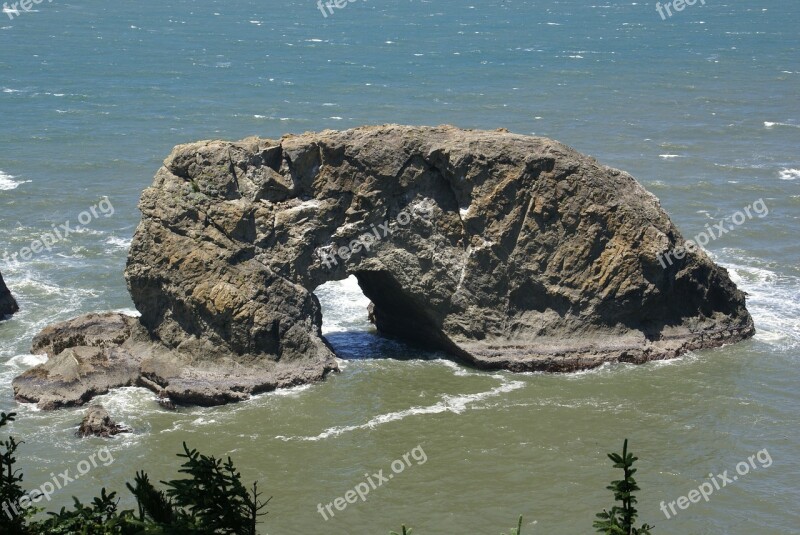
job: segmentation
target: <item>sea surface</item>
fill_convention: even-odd
[[[607,483],[618,476],[605,456],[628,438],[638,461],[641,519],[657,526],[654,534],[800,534],[800,36],[798,0],[704,1],[662,19],[653,3],[604,0],[368,0],[351,2],[324,17],[313,0],[126,2],[52,0],[16,16],[0,13],[0,270],[22,306],[12,320],[0,324],[0,409],[20,413],[11,431],[25,442],[17,456],[31,490],[108,446],[114,462],[101,463],[52,496],[51,510],[71,503],[72,494],[87,501],[104,486],[119,491],[125,507],[133,505],[124,485],[142,467],[156,479],[175,478],[182,441],[211,455],[231,455],[247,481],[258,480],[271,500],[262,533],[386,534],[406,522],[419,535],[506,533],[523,513],[525,534],[591,534],[594,514],[613,504]],[[268,394],[234,406],[163,410],[148,390],[125,388],[99,398],[113,415],[135,432],[110,440],[74,438],[82,409],[45,412],[14,402],[11,378],[43,359],[29,354],[32,337],[47,324],[95,310],[133,310],[123,277],[127,249],[139,218],[137,199],[173,145],[208,138],[237,139],[380,123],[447,124],[549,136],[631,173],[655,195],[687,238],[723,220],[732,230],[704,246],[746,293],[758,334],[743,343],[640,366],[616,365],[571,375],[484,373],[378,336],[367,321],[366,301],[353,279],[327,284],[316,291],[324,306],[324,331],[340,355],[342,372],[319,384]],[[727,470],[730,478],[740,461],[750,464],[746,474],[667,519],[661,508]],[[381,470],[395,476],[326,521],[317,510]],[[34,240],[68,222],[73,232],[47,249],[23,259],[19,253]],[[761,200],[769,213],[743,219],[735,214]],[[419,446],[416,457],[396,476],[391,463]]]

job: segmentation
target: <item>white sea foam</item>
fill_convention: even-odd
[[[0,169],[0,190],[11,190],[15,189],[22,184],[31,182],[30,180],[24,181],[20,181],[14,180],[15,177],[5,173]]]
[[[141,313],[137,310],[132,308],[124,308],[120,309],[116,309],[111,311],[114,312],[134,317],[140,317]]]
[[[6,361],[6,365],[21,371],[31,368],[46,361],[48,357],[45,355],[21,354],[23,355],[18,355],[11,358]]]
[[[747,305],[755,323],[756,331],[755,339],[782,349],[792,349],[800,347],[800,286],[800,278],[794,276],[780,274],[764,267],[759,267],[757,259],[734,259],[735,263],[723,260],[734,256],[729,251],[723,250],[721,255],[723,259],[722,264],[727,268],[734,283],[748,294]]]
[[[372,429],[381,425],[414,416],[437,414],[448,412],[460,414],[469,409],[471,405],[477,402],[522,388],[527,384],[522,381],[509,381],[499,374],[491,376],[503,380],[503,384],[487,391],[473,394],[457,395],[453,396],[447,395],[442,396],[442,401],[432,405],[413,407],[405,410],[377,415],[365,423],[356,425],[331,427],[315,436],[299,436],[295,437],[277,436],[276,438],[286,441],[298,440],[303,441],[317,441],[341,435],[349,432],[366,429]]]
[[[367,317],[367,309],[369,301],[362,292],[354,275],[340,281],[333,281],[319,287],[315,292],[323,306],[323,334],[351,331],[355,329],[363,330],[369,328],[369,323]]]
[[[662,154],[658,156],[663,159],[669,159],[682,158],[683,156],[675,154]]]
[[[435,362],[446,367],[450,369],[455,376],[460,376],[464,377],[469,376],[481,376],[484,374],[481,372],[473,372],[459,364],[447,358],[441,358],[434,361]]]
[[[124,249],[125,250],[129,249],[131,244],[132,240],[131,238],[121,238],[113,236],[106,239],[106,243],[116,248]]]
[[[254,401],[265,398],[276,397],[296,397],[315,386],[314,384],[306,384],[287,388],[278,389],[253,396],[247,401]]]
[[[93,401],[100,403],[117,419],[119,423],[133,427],[140,427],[143,421],[148,419],[153,413],[160,412],[165,410],[158,404],[156,395],[151,391],[142,387],[122,387],[113,389],[108,393],[95,397]]]
[[[767,129],[773,128],[776,126],[791,127],[796,128],[800,128],[800,125],[788,123],[776,122],[769,122],[765,121],[764,124],[765,128],[769,128]]]
[[[800,169],[793,169],[795,168],[789,169],[788,168],[780,171],[779,176],[780,180],[794,180],[800,178]]]

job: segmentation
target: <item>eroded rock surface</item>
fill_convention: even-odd
[[[718,346],[752,336],[754,329],[743,296],[724,271],[699,250],[663,268],[657,256],[685,242],[655,198],[625,172],[608,168],[556,141],[498,131],[467,131],[445,126],[436,128],[389,125],[235,142],[209,141],[176,147],[141,198],[142,220],[133,238],[126,273],[129,289],[141,317],[124,342],[115,345],[141,373],[140,382],[178,402],[213,404],[243,399],[256,392],[318,380],[336,368],[334,353],[321,335],[321,306],[312,292],[320,284],[354,275],[371,303],[370,317],[382,332],[444,350],[463,361],[485,369],[568,371],[594,367],[608,361],[640,362],[677,356],[688,350]],[[94,345],[75,333],[52,336],[49,345],[61,351]],[[100,350],[110,361],[113,347]]]
[[[18,304],[7,287],[0,273],[0,321],[13,314],[19,310]]]
[[[105,394],[112,388],[139,385],[141,350],[152,345],[146,332],[139,324],[137,319],[119,314],[107,313],[103,314],[91,314],[49,326],[34,338],[32,350],[33,354],[47,354],[48,360],[16,377],[12,383],[16,398],[20,401],[37,403],[41,409],[50,409],[83,405],[96,395]],[[139,348],[133,348],[132,339],[139,339]]]
[[[127,428],[113,421],[106,409],[102,405],[98,404],[89,407],[81,423],[77,432],[77,436],[83,438],[94,436],[108,438],[118,434],[130,432]]]

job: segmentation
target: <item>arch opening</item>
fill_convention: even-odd
[[[329,281],[319,285],[313,292],[320,302],[322,313],[322,333],[327,342],[332,346],[337,357],[344,360],[362,360],[379,359],[412,360],[442,358],[442,354],[418,340],[409,339],[401,333],[378,327],[374,316],[375,304],[367,295],[380,295],[383,291],[388,298],[398,296],[387,288],[378,286],[375,278],[368,276],[351,275],[345,279]],[[408,311],[407,307],[398,310]],[[366,279],[367,291],[364,286]]]

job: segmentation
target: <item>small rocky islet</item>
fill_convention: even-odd
[[[554,140],[496,131],[464,130],[449,126],[427,127],[387,125],[286,136],[278,140],[250,138],[238,142],[206,141],[175,147],[140,199],[142,219],[134,235],[124,276],[140,318],[116,313],[89,314],[47,327],[33,341],[33,353],[47,354],[48,360],[17,377],[13,383],[16,399],[48,409],[79,405],[116,387],[138,385],[150,388],[166,403],[217,405],[246,399],[253,394],[320,380],[337,369],[334,351],[321,334],[321,307],[313,292],[321,283],[355,276],[370,304],[369,317],[380,332],[445,352],[460,362],[482,369],[564,372],[593,368],[607,362],[644,362],[739,341],[755,334],[743,293],[702,250],[694,250],[666,266],[660,256],[686,243],[657,200],[627,173],[608,167]]]

